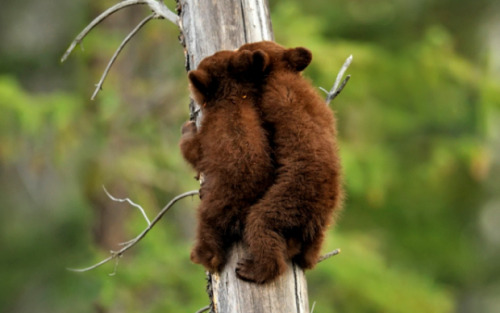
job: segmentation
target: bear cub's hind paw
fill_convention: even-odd
[[[205,245],[205,246],[200,245],[196,245],[191,252],[190,258],[193,263],[200,264],[204,266],[210,273],[218,272],[221,270],[224,264],[224,254],[218,253],[214,250]]]
[[[274,279],[283,273],[286,269],[286,264],[281,262],[277,260],[272,260],[271,262],[261,263],[257,263],[252,259],[246,258],[240,260],[237,264],[236,270],[235,270],[237,277],[245,281],[257,283],[262,284],[266,283]]]

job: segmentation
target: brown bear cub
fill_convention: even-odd
[[[301,76],[300,72],[308,66],[312,58],[310,51],[304,48],[286,49],[273,42],[259,42],[243,45],[238,51],[262,52],[271,59],[265,69],[264,81],[257,81],[264,86],[257,104],[268,132],[276,166],[274,181],[263,197],[249,209],[244,224],[244,241],[248,247],[248,256],[239,262],[236,272],[241,279],[261,283],[271,280],[284,272],[290,259],[304,269],[310,269],[317,263],[325,231],[331,220],[334,209],[339,207],[342,196],[340,173],[340,163],[336,143],[335,119],[332,112],[308,81]]]
[[[256,81],[261,80],[268,61],[267,55],[260,51],[248,52],[221,51],[201,61],[197,69],[189,72],[190,89],[195,100],[202,105],[202,123],[198,130],[193,120],[183,124],[180,146],[184,158],[204,177],[201,189],[202,198],[198,211],[198,225],[195,245],[191,253],[191,261],[202,265],[211,272],[220,271],[226,262],[226,255],[233,243],[243,239],[244,222],[249,208],[266,192],[273,180],[274,170],[267,133],[263,127],[256,103],[262,94]]]

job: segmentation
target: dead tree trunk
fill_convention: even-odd
[[[273,39],[272,30],[267,0],[220,0],[214,1],[178,0],[178,10],[180,15],[181,41],[185,49],[186,63],[186,70],[195,69],[201,60],[219,50],[233,50],[245,43]],[[303,271],[297,266],[290,263],[288,271],[275,281],[265,285],[259,285],[242,281],[237,278],[235,274],[236,261],[245,253],[241,245],[237,245],[230,254],[229,262],[221,273],[211,275],[213,311],[217,313],[229,313],[274,312],[299,313],[309,312],[306,281]],[[192,104],[190,108],[192,115],[196,110],[197,104]],[[197,124],[202,123],[202,117],[197,115]]]

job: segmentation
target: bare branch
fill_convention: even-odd
[[[327,105],[340,94],[341,90],[342,91],[349,80],[351,76],[352,75],[347,75],[345,79],[342,82],[339,88],[335,90],[331,95],[329,92],[326,100]]]
[[[337,75],[337,77],[333,86],[329,92],[324,89],[325,88],[319,88],[322,90],[327,93],[326,101],[327,105],[341,92],[350,78],[350,74],[342,81],[342,77],[343,77],[347,69],[350,65],[353,59],[353,55],[350,55],[346,60]]]
[[[154,12],[162,18],[166,19],[173,23],[176,25],[180,24],[179,23],[179,19],[178,15],[173,12],[160,0],[145,0],[145,1],[151,9]]]
[[[111,67],[114,63],[119,54],[123,48],[134,35],[148,22],[152,19],[157,18],[158,18],[158,16],[155,12],[141,21],[127,36],[122,42],[113,55],[108,64],[101,77],[100,81],[96,84],[96,88],[90,100],[94,100],[97,94],[101,89],[102,91],[102,86],[105,79],[106,78]]]
[[[200,313],[208,311],[210,308],[210,306],[208,305],[195,312],[196,313]]]
[[[91,30],[109,16],[118,11],[128,6],[144,4],[148,5],[150,8],[158,17],[166,19],[177,25],[179,20],[178,16],[169,9],[163,2],[155,0],[125,0],[120,2],[109,8],[97,17],[78,34],[74,40],[70,45],[62,57],[60,62],[64,62],[72,51],[73,51],[77,44],[79,44]]]
[[[96,268],[106,263],[115,258],[116,258],[116,255],[114,251],[110,251],[111,254],[112,255],[107,258],[89,267],[85,268],[77,269],[71,268],[67,268],[67,270],[77,272],[83,272],[91,270]]]
[[[351,54],[346,60],[343,65],[337,76],[335,83],[330,92],[331,93],[336,90],[337,90],[338,87],[342,78],[343,77],[345,72],[352,62],[353,58],[353,57]]]
[[[161,210],[148,227],[141,232],[138,236],[131,240],[126,243],[124,247],[117,251],[110,251],[111,255],[107,258],[89,267],[80,269],[74,269],[68,268],[68,270],[76,272],[83,272],[91,270],[96,268],[112,260],[122,256],[125,252],[139,242],[154,226],[173,205],[179,200],[185,198],[189,196],[193,196],[200,193],[197,189],[192,191],[186,192],[175,197]]]
[[[327,259],[340,253],[341,253],[341,249],[336,249],[322,256],[318,259],[317,263],[319,263]]]
[[[122,199],[113,197],[107,190],[103,185],[102,187],[107,196],[112,200],[118,202],[127,202],[131,205],[139,209],[147,222],[148,225],[152,224],[151,223],[144,210],[141,206],[135,203],[128,198]]]
[[[310,313],[313,313],[315,308],[316,302],[317,301],[314,301],[311,308]]]
[[[108,274],[110,276],[115,276],[116,274],[119,261],[120,258],[115,258],[115,263],[113,272]]]
[[[136,240],[136,238],[132,239],[128,241],[119,243],[118,245],[121,246],[125,246],[132,242]]]

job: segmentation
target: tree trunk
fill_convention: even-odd
[[[240,258],[244,256],[244,250],[239,243],[231,252],[228,263],[222,272],[211,275],[214,308],[217,313],[281,313],[305,313],[309,312],[306,278],[302,269],[296,265],[289,263],[289,267],[286,272],[275,280],[265,285],[259,285],[243,281],[237,278],[235,272],[236,263]]]
[[[232,50],[236,49],[245,43],[266,40],[273,40],[272,29],[267,0],[219,0],[215,1],[205,0],[177,0],[180,17],[181,34],[179,39],[185,48],[186,64],[186,70],[195,69],[202,59],[220,50]],[[306,281],[303,271],[297,266],[290,263],[287,272],[273,282],[263,285],[244,282],[236,277],[235,270],[237,260],[242,257],[244,251],[240,243],[230,252],[229,261],[221,273],[211,274],[212,298],[213,310],[217,313],[235,313],[268,312],[305,313],[309,312]],[[197,109],[197,104],[192,104],[190,108],[192,114]],[[197,125],[202,124],[202,116],[197,116]]]

